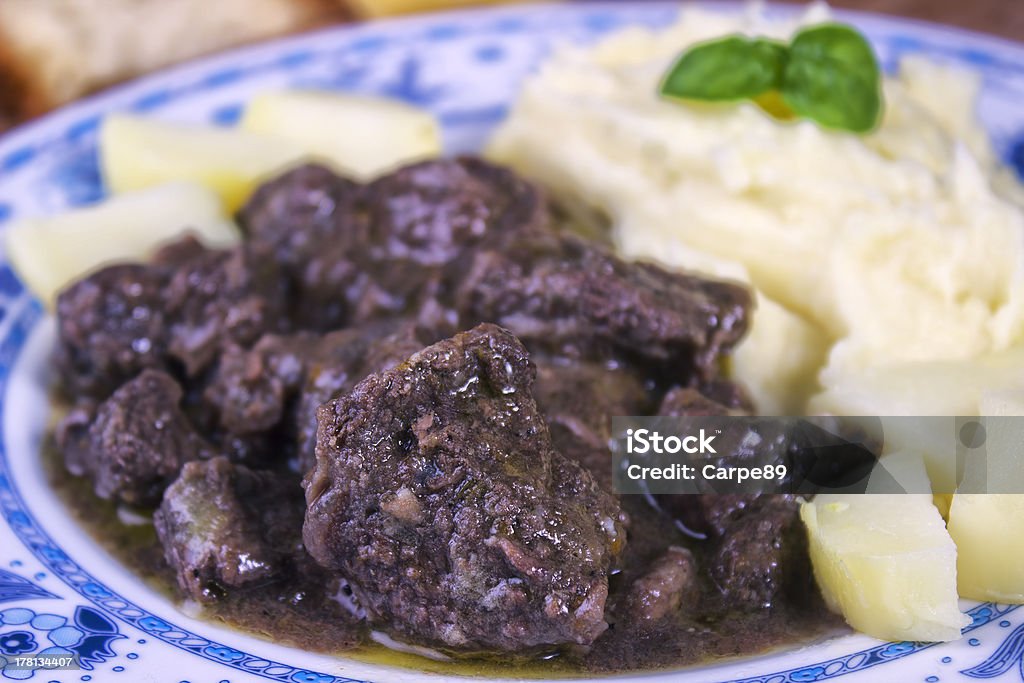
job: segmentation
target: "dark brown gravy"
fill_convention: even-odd
[[[316,587],[277,584],[230,596],[203,614],[205,618],[279,643],[313,651],[337,654],[367,662],[430,672],[471,676],[532,678],[551,677],[569,678],[593,674],[643,670],[665,670],[752,655],[812,642],[843,631],[842,621],[825,608],[814,586],[808,586],[808,599],[804,605],[783,604],[754,613],[730,614],[708,621],[666,619],[647,629],[616,630],[613,624],[588,653],[568,654],[543,659],[513,662],[483,659],[443,662],[401,652],[368,641],[363,627],[357,626],[337,602]],[[50,439],[42,456],[51,485],[78,522],[104,549],[175,603],[181,600],[173,574],[163,559],[163,551],[151,524],[128,525],[121,521],[115,504],[95,497],[87,480],[74,478],[65,471],[59,453]],[[630,542],[637,546],[664,547],[666,535],[677,533],[647,516]]]

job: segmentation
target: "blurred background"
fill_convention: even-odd
[[[495,4],[495,0],[279,0],[0,0],[0,131],[104,87],[168,65],[235,46],[345,22],[366,21],[385,16],[485,4]],[[833,6],[920,18],[1024,41],[1024,0],[834,0]]]

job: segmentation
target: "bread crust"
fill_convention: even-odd
[[[0,132],[25,120],[46,111],[48,107],[43,93],[31,86],[31,78],[25,67],[26,63],[16,57],[10,47],[11,43],[0,26]]]
[[[48,44],[34,32],[27,35],[15,12],[7,12],[0,16],[0,131],[46,112],[67,102],[139,75],[148,70],[148,65],[126,63],[124,68],[113,76],[90,69],[89,54],[83,54],[73,62],[83,70],[75,75],[74,81],[82,86],[59,91],[54,81],[45,77],[46,54],[51,54],[60,59],[68,60],[60,51],[80,49],[77,45],[50,40]],[[174,54],[168,55],[170,63],[185,61],[222,50],[283,35],[297,33],[348,20],[353,16],[342,0],[277,0],[279,15],[286,17],[279,26],[267,31],[267,22],[255,19],[250,22],[250,31],[224,31],[216,45],[199,39],[193,47],[176,45],[172,53],[187,55],[186,59],[175,59]],[[101,35],[109,26],[109,17],[94,12],[89,21],[88,32]],[[193,1],[161,0],[161,10],[166,12],[167,2],[180,4],[183,19],[193,20],[197,6]],[[142,13],[155,0],[135,0]],[[53,3],[54,21],[61,21],[60,3]],[[153,22],[146,30],[160,31],[160,22]],[[107,31],[112,42],[118,40],[118,31]],[[30,34],[36,41],[24,40]],[[195,19],[201,26],[202,16]]]

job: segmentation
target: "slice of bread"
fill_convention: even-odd
[[[519,0],[348,0],[348,4],[358,17],[375,17],[414,12],[424,12],[443,9],[449,9],[491,4],[502,4],[521,1]]]
[[[0,128],[36,115],[112,83],[200,55],[278,35],[300,31],[347,18],[348,14],[340,0],[1,0],[0,5]]]

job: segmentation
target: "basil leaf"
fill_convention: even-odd
[[[748,39],[741,36],[731,36],[698,45],[685,52],[669,71],[660,87],[660,93],[666,97],[714,101],[728,101],[752,98],[774,88],[779,84],[786,57],[786,47],[776,42],[762,39]]]
[[[849,27],[836,24],[826,24],[805,29],[797,34],[790,45],[789,58],[784,66],[780,90],[784,100],[795,113],[803,117],[812,119],[823,126],[857,132],[866,132],[874,128],[879,119],[882,107],[879,79],[879,69],[872,49],[861,34]]]

